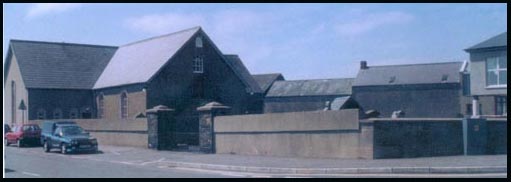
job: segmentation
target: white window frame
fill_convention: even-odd
[[[508,60],[503,60],[502,57],[490,57],[486,59],[485,64],[485,68],[486,86],[490,88],[495,87],[493,88],[507,87],[507,81],[505,84],[501,84],[500,81],[500,72],[502,71],[506,71],[507,73],[507,67],[505,68],[500,68],[500,61],[506,61]],[[490,84],[488,78],[488,73],[490,72],[496,72],[497,78],[497,83],[495,84]],[[491,59],[495,59],[497,60],[496,64],[496,68],[492,69],[489,69],[488,67],[488,63]]]
[[[202,57],[200,56],[198,56],[194,58],[192,65],[193,73],[203,73],[204,71],[204,62]]]
[[[120,102],[119,106],[120,110],[119,109],[120,113],[120,118],[123,119],[127,119],[129,114],[127,113],[129,112],[128,108],[129,102],[128,97],[128,93],[125,91],[123,91],[120,95]],[[124,106],[123,102],[123,99],[124,97],[122,96],[125,96],[126,102]],[[125,113],[124,111],[125,109]]]

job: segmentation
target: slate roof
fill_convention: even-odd
[[[349,96],[346,96],[342,97],[338,97],[333,100],[330,107],[330,110],[339,110],[352,98]]]
[[[505,32],[490,38],[467,49],[466,50],[466,51],[470,51],[480,49],[492,48],[499,47],[507,47],[507,32]]]
[[[367,86],[390,85],[424,84],[453,83],[460,83],[460,70],[464,62],[449,62],[447,63],[436,63],[422,64],[400,65],[376,66],[371,66],[367,69],[363,69],[359,70],[358,74],[352,86]],[[442,81],[443,77],[447,80]]]
[[[138,83],[144,83],[148,81],[166,64],[169,59],[173,57],[188,40],[196,33],[200,30],[200,26],[173,33],[151,38],[120,46],[103,72],[94,86],[94,89],[123,85]]]
[[[252,76],[262,90],[263,92],[267,92],[268,90],[275,81],[280,80],[284,80],[284,77],[279,73],[271,73],[269,74],[258,74],[252,75]]]
[[[312,96],[335,95],[351,95],[352,91],[351,87],[354,79],[352,78],[341,78],[337,79],[329,79],[307,80],[278,81],[274,82],[267,94],[266,97],[277,97],[300,96]]]
[[[256,81],[254,79],[242,62],[238,55],[224,55],[224,58],[227,59],[226,61],[232,68],[235,72],[237,74],[241,77],[242,81],[247,83],[246,84],[248,85],[248,89],[247,92],[261,93],[263,92]]]
[[[117,49],[117,47],[109,46],[48,42],[18,40],[10,40],[10,48],[13,52],[17,60],[24,83],[27,88],[49,88],[72,89],[91,89],[107,64]],[[5,65],[9,67],[11,59],[9,55]]]

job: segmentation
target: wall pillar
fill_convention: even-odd
[[[479,97],[477,96],[473,96],[472,105],[472,118],[477,118],[481,117],[479,115]]]
[[[168,142],[172,142],[172,136],[168,136],[173,132],[168,130],[172,128],[168,126],[173,122],[174,118],[173,116],[174,110],[162,105],[158,105],[146,111],[147,120],[148,138],[148,148],[153,149],[160,150],[168,147]]]
[[[227,110],[231,108],[221,104],[217,102],[211,102],[203,106],[197,108],[197,111],[199,111],[199,139],[200,151],[206,153],[215,153],[215,146],[214,125],[214,117],[221,115]]]

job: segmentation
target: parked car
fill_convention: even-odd
[[[5,138],[5,134],[11,131],[11,129],[9,125],[8,124],[4,124],[4,136]]]
[[[57,122],[49,121],[44,123],[43,124],[43,135],[42,139],[43,147],[45,152],[50,152],[54,148],[60,149],[61,153],[65,154],[77,152],[94,152],[94,153],[98,151],[98,146],[97,139],[90,136],[90,134],[85,132],[80,126],[73,122]]]
[[[13,127],[12,131],[7,133],[4,138],[5,142],[5,145],[8,146],[13,143],[16,143],[18,147],[21,147],[26,144],[34,144],[38,145],[40,140],[41,132],[41,131],[40,127],[36,124],[24,124],[22,125]]]

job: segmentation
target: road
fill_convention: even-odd
[[[8,178],[312,178],[417,178],[507,178],[507,174],[437,174],[433,175],[429,174],[356,174],[334,175],[315,175],[281,174],[245,173],[239,172],[217,171],[182,168],[172,168],[165,164],[165,158],[156,157],[144,160],[140,160],[141,155],[135,156],[127,155],[113,151],[109,151],[105,150],[104,153],[90,154],[61,155],[57,150],[50,153],[44,153],[41,147],[36,147],[18,148],[14,146],[5,147],[5,177]]]
[[[5,147],[5,153],[6,157],[5,162],[6,174],[5,178],[29,178],[33,177],[44,178],[229,178],[234,176],[229,176],[217,174],[205,173],[176,169],[160,168],[156,166],[150,166],[134,165],[112,162],[114,161],[86,160],[79,158],[83,155],[63,155],[56,152],[48,153],[44,153],[41,147],[33,148],[23,148],[19,149],[14,147]],[[102,155],[100,154],[87,154],[90,155]]]

